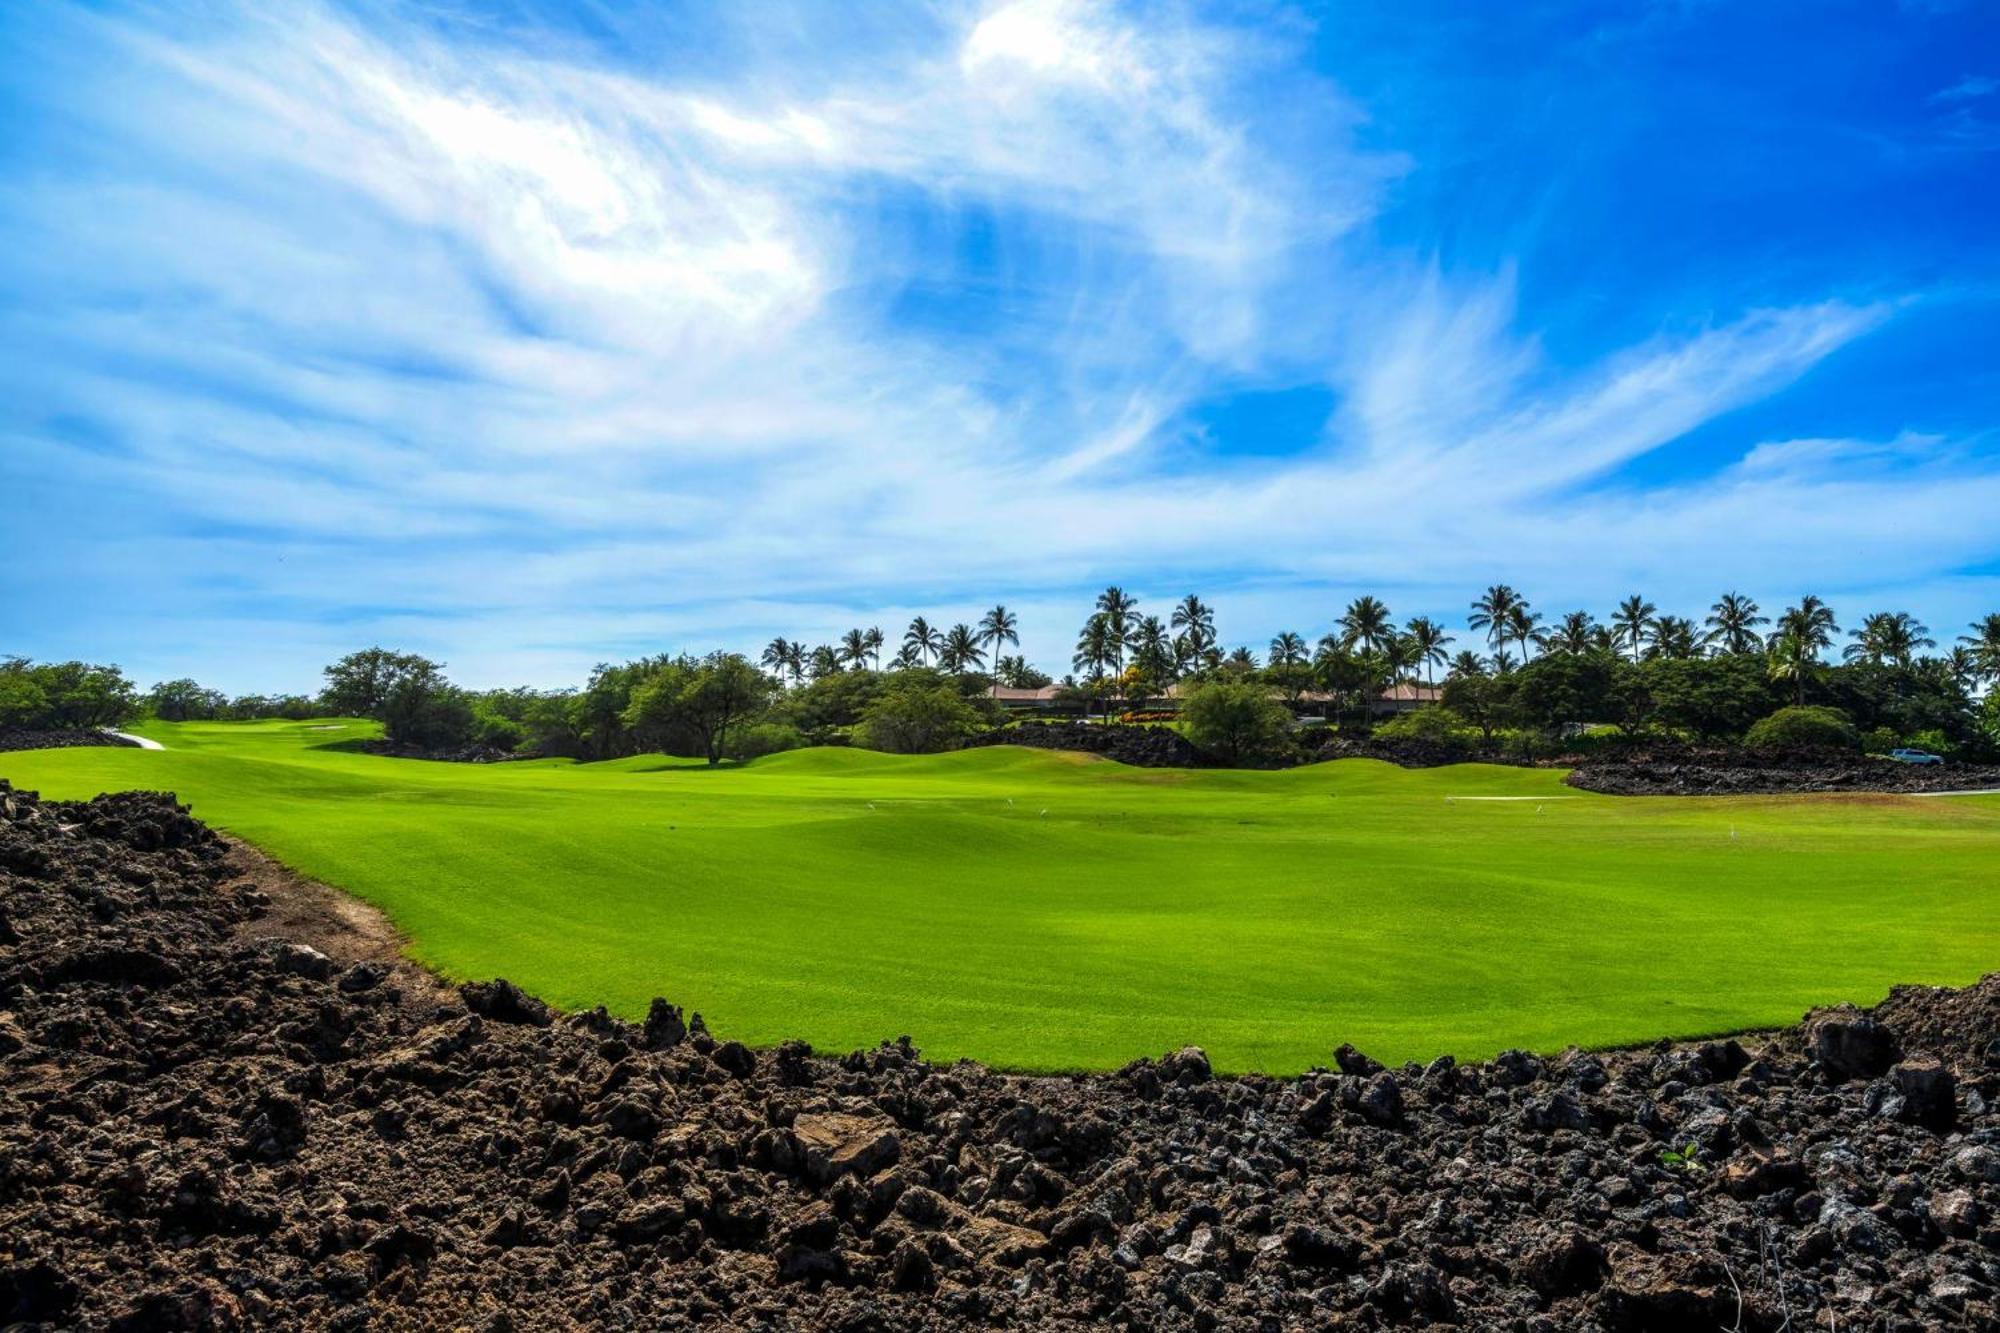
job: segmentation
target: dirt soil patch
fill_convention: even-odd
[[[162,793],[46,803],[0,784],[0,1323],[95,1329],[756,1327],[844,1330],[1411,1327],[1616,1330],[1995,1327],[2000,1248],[2000,973],[1964,990],[1900,988],[1874,1011],[1832,1010],[1759,1038],[1384,1069],[1347,1046],[1300,1079],[1218,1079],[1192,1047],[1100,1077],[1029,1078],[924,1062],[906,1040],[832,1058],[797,1043],[752,1052],[662,999],[643,1024],[554,1011],[503,981],[446,988],[400,960],[384,923],[214,835]]]

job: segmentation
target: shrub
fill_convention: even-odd
[[[1378,739],[1386,741],[1409,741],[1458,750],[1470,750],[1478,736],[1462,716],[1449,707],[1439,705],[1420,708],[1395,716],[1376,727],[1373,734]]]
[[[1862,748],[1866,753],[1879,755],[1888,753],[1901,745],[1901,740],[1896,732],[1885,726],[1878,726],[1865,734],[1862,738]]]
[[[724,753],[726,757],[737,760],[747,760],[798,748],[806,742],[797,728],[783,722],[766,721],[738,727],[730,732]]]
[[[1954,741],[1939,730],[1934,728],[1920,731],[1909,737],[1909,746],[1938,755],[1944,758],[1954,758],[1958,752],[1958,748]]]
[[[441,675],[434,671],[407,674],[395,683],[378,708],[387,738],[394,743],[428,749],[450,749],[468,744],[474,737],[475,717],[470,695],[446,682]]]
[[[484,709],[475,709],[471,738],[473,743],[483,747],[511,752],[520,748],[528,736],[525,727],[515,720]]]
[[[1745,737],[1746,744],[1754,748],[1776,748],[1809,747],[1852,749],[1860,748],[1860,737],[1847,715],[1840,710],[1822,706],[1792,706],[1782,708],[1752,724]]]
[[[853,736],[855,744],[882,752],[907,754],[934,753],[952,749],[982,728],[982,717],[953,684],[918,680],[889,687],[869,706]]]
[[[1246,681],[1214,680],[1197,685],[1183,698],[1181,713],[1183,729],[1190,742],[1219,761],[1232,764],[1275,757],[1290,748],[1290,713],[1280,702],[1270,697],[1268,686]]]

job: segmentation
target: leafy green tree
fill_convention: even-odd
[[[771,700],[772,682],[740,655],[729,653],[714,653],[700,660],[678,659],[635,690],[625,718],[627,727],[667,735],[679,728],[694,737],[710,767],[720,763],[732,725],[761,713]]]
[[[1443,705],[1478,729],[1484,740],[1490,743],[1496,731],[1510,722],[1512,685],[1511,679],[1488,674],[1482,671],[1454,675],[1448,678],[1443,689]]]
[[[380,717],[389,698],[406,680],[435,681],[442,669],[441,665],[419,655],[394,652],[377,646],[349,654],[322,670],[326,683],[321,695],[322,705],[329,715],[371,717]]]
[[[222,692],[204,687],[192,679],[182,678],[158,683],[145,695],[145,705],[153,715],[163,721],[178,722],[215,719],[224,716],[230,709],[230,700]]]
[[[1613,715],[1612,690],[1616,672],[1616,658],[1603,652],[1548,652],[1511,675],[1511,704],[1520,724],[1553,736],[1570,723],[1601,721]]]
[[[898,677],[869,707],[855,733],[856,742],[869,749],[902,754],[935,753],[954,749],[982,728],[983,717],[954,683],[918,671]]]
[[[1769,714],[1777,703],[1762,663],[1756,658],[1738,655],[1715,658],[1665,658],[1648,662],[1641,668],[1656,723],[1710,740],[1739,738],[1755,721]]]
[[[405,661],[389,678],[386,695],[381,699],[376,711],[391,742],[428,749],[447,749],[466,745],[473,739],[475,716],[471,696],[446,680],[441,665],[419,658]]]
[[[1255,681],[1211,680],[1193,685],[1182,698],[1181,717],[1187,739],[1200,750],[1229,765],[1277,757],[1290,747],[1291,713],[1271,697],[1267,687]]]
[[[38,730],[99,729],[119,726],[137,716],[141,705],[137,691],[118,667],[73,661],[40,664],[21,657],[0,658],[0,725]]]

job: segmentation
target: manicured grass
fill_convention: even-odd
[[[1348,1039],[1384,1060],[1626,1042],[1790,1022],[1812,1003],[1877,1000],[1893,982],[1965,983],[2000,962],[2000,798],[1617,799],[1572,793],[1555,773],[1471,765],[1417,772],[1359,759],[1277,773],[1164,772],[1011,747],[912,759],[841,750],[804,751],[717,771],[659,756],[586,767],[555,761],[484,767],[390,760],[323,747],[371,728],[367,722],[149,725],[166,752],[96,749],[0,754],[0,776],[62,798],[128,788],[174,789],[205,819],[385,908],[412,939],[414,955],[458,978],[504,975],[558,1003],[640,1016],[655,993],[703,1011],[716,1031],[760,1044],[796,1035],[837,1051],[908,1033],[933,1057],[971,1056],[1016,1069],[1103,1068],[1192,1041],[1227,1070],[1298,1071]]]

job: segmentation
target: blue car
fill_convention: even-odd
[[[1914,748],[1900,748],[1890,752],[1889,758],[1899,762],[1920,765],[1939,765],[1944,762],[1941,756]]]

